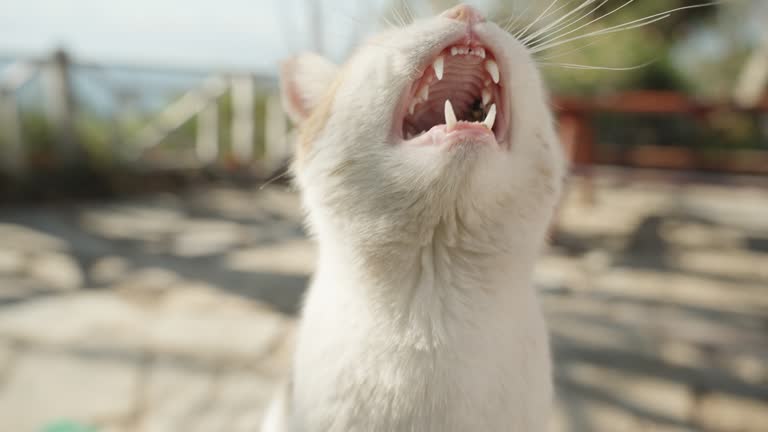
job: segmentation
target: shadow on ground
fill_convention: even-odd
[[[555,351],[559,405],[556,431],[702,431],[723,432],[764,431],[768,421],[768,240],[768,195],[764,190],[689,186],[671,187],[601,183],[596,206],[585,206],[572,197],[567,203],[551,250],[543,259],[536,275],[551,326]],[[289,317],[296,314],[314,262],[313,247],[306,238],[296,196],[292,192],[273,188],[261,192],[223,188],[202,190],[180,197],[162,195],[134,200],[52,207],[4,208],[0,212],[0,315],[47,298],[65,297],[81,290],[154,293],[200,284],[216,292],[267,305]],[[241,367],[238,358],[210,367],[217,373]],[[191,416],[199,402],[185,411]],[[205,319],[206,308],[195,316]]]
[[[7,305],[34,299],[42,295],[54,295],[76,288],[103,289],[139,282],[131,278],[146,269],[163,270],[184,280],[199,282],[268,304],[281,312],[293,315],[297,313],[313,262],[295,198],[290,192],[273,192],[271,197],[253,198],[251,193],[228,190],[208,191],[207,200],[195,195],[179,198],[164,196],[133,202],[114,202],[110,204],[47,206],[0,209],[0,230],[6,234],[7,254],[15,253],[22,262],[12,276],[32,285],[41,285],[34,293],[15,290],[0,294],[0,305]],[[276,251],[275,259],[296,260],[283,271],[270,271],[270,263],[249,266],[247,260],[250,252],[256,261]],[[49,269],[38,270],[29,269],[41,255],[44,265],[47,254],[65,258],[52,263]],[[62,289],[46,289],[43,285],[56,276],[64,280]],[[272,199],[282,205],[283,209],[259,208],[259,201]],[[111,275],[99,270],[106,259],[113,263]],[[295,255],[281,249],[287,243],[301,250]]]
[[[686,188],[684,192],[668,189],[665,201],[653,196],[643,208],[643,191],[636,196],[632,211],[616,208],[605,195],[595,209],[572,212],[554,238],[553,250],[542,269],[545,276],[544,298],[552,325],[562,417],[560,421],[562,430],[617,430],[759,431],[768,424],[768,251],[762,246],[768,232],[768,220],[759,215],[768,213],[768,195],[757,193],[745,196],[743,202],[733,197],[723,206],[719,194],[688,196],[695,188]],[[575,214],[593,212],[627,217],[627,222],[615,229],[601,230],[574,220]]]

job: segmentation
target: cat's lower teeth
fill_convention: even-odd
[[[446,99],[444,108],[445,116],[446,127],[449,132],[454,128],[457,122],[457,119],[453,109],[453,107],[450,101]]]
[[[407,139],[414,139],[425,132],[415,133],[419,129],[430,129],[435,126],[439,126],[439,121],[436,117],[439,100],[444,100],[444,116],[446,133],[455,130],[458,123],[475,123],[492,130],[496,117],[496,96],[501,94],[500,79],[500,69],[491,52],[480,46],[457,45],[444,49],[432,62],[417,80],[411,98],[406,106],[406,115],[410,130],[403,132]],[[467,89],[476,88],[471,104],[466,100],[469,96]],[[452,94],[456,93],[453,103],[445,98],[446,93]],[[454,102],[459,110],[458,115],[454,108]]]
[[[492,104],[485,119],[482,123],[490,130],[492,130],[495,123],[496,115],[497,111],[496,104]]]
[[[482,111],[470,113],[475,119],[474,123],[482,123],[487,129],[492,130],[495,123],[497,112],[496,104],[492,104],[485,118],[482,122],[478,121],[482,118],[483,113]],[[458,122],[450,100],[446,99],[444,108],[446,131],[451,132],[455,127]]]

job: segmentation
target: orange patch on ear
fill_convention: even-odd
[[[294,113],[289,111],[289,115],[293,118],[291,119],[296,122],[299,117],[305,117],[309,114],[303,108],[305,104],[297,90],[298,87],[292,83],[285,82],[284,80],[292,80],[295,75],[294,71],[295,67],[295,61],[289,61],[291,60],[280,63],[280,76],[284,78],[281,80],[282,94],[284,98],[283,105],[286,110],[292,109],[297,111]]]
[[[311,150],[313,143],[324,129],[330,117],[338,88],[339,88],[343,77],[343,73],[339,73],[318,105],[309,115],[299,128],[298,139],[295,162],[298,169]]]

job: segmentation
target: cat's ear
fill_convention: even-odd
[[[319,103],[336,77],[339,67],[329,60],[317,54],[311,53],[303,53],[284,61],[280,68],[280,89],[283,106],[292,121],[296,124],[302,123]]]

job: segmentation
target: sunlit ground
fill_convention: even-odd
[[[0,208],[0,431],[30,432],[71,423],[96,426],[100,431],[254,431],[273,388],[288,367],[295,313],[314,261],[313,245],[305,238],[296,194],[277,185],[262,191],[217,187],[199,189],[180,196],[160,195],[118,201]],[[576,187],[569,195],[554,242],[537,273],[556,348],[559,402],[555,431],[764,431],[768,421],[768,189],[763,187],[665,183],[633,180],[613,172],[598,177],[595,206],[585,205]]]

